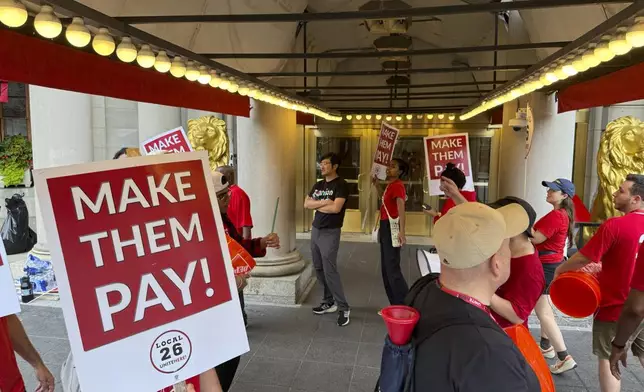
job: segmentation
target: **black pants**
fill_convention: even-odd
[[[248,319],[247,314],[245,310],[245,306],[244,295],[243,290],[239,290],[238,292],[240,304],[242,312],[244,323],[246,326]]]
[[[381,256],[381,267],[383,282],[389,301],[391,305],[402,305],[409,289],[406,281],[402,273],[400,263],[400,258],[401,247],[396,248],[392,246],[391,233],[391,229],[389,220],[381,220],[380,224],[379,237]]]
[[[223,391],[226,392],[229,390],[234,380],[235,374],[240,362],[240,357],[236,357],[221,364],[215,368],[218,377]]]

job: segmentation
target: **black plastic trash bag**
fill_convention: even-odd
[[[37,242],[37,235],[29,226],[29,214],[26,204],[23,199],[24,194],[15,194],[10,198],[5,199],[7,211],[7,216],[0,230],[0,235],[3,241],[7,254],[10,255],[22,253],[30,251]]]

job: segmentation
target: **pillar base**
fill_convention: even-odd
[[[314,275],[314,269],[311,262],[303,260],[300,255],[296,251],[297,257],[295,262],[292,261],[295,256],[294,254],[287,258],[291,260],[289,263],[262,263],[260,260],[252,273],[247,286],[244,291],[244,298],[247,303],[258,303],[280,305],[296,305],[302,303],[308,295],[315,282]]]

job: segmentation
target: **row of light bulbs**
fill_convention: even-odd
[[[308,107],[267,90],[262,90],[250,85],[239,84],[232,78],[226,78],[205,66],[191,61],[185,62],[180,56],[176,56],[171,60],[165,51],[161,50],[155,55],[149,44],[143,44],[138,52],[130,37],[123,37],[117,47],[114,39],[106,28],[99,28],[98,33],[93,37],[82,18],[75,16],[65,30],[65,37],[72,46],[79,48],[84,48],[91,43],[93,50],[101,56],[111,56],[115,51],[118,59],[126,63],[131,63],[135,61],[140,66],[147,69],[153,68],[161,73],[168,73],[177,78],[185,78],[192,82],[196,81],[202,84],[217,88],[289,109],[312,114],[333,121],[340,121],[342,118],[313,107]],[[59,18],[55,15],[52,7],[44,4],[34,20],[34,27],[37,33],[48,40],[58,37],[62,32],[63,27]],[[25,5],[15,0],[0,0],[0,22],[9,27],[15,28],[23,26],[29,17]]]
[[[607,35],[602,37],[599,44],[589,44],[587,48],[583,48],[572,54],[550,65],[535,75],[523,80],[492,98],[482,102],[475,108],[460,116],[460,120],[466,120],[488,110],[550,85],[558,81],[563,80],[598,66],[602,63],[609,62],[618,56],[625,55],[633,49],[644,46],[644,17],[637,17],[634,24],[629,28],[622,27],[617,29],[617,34],[613,37]]]
[[[386,121],[391,121],[394,119],[397,121],[403,121],[403,115],[385,115],[384,117]],[[456,114],[442,114],[442,113],[435,116],[440,120],[443,120],[447,116],[449,120],[456,120]],[[354,119],[359,121],[363,119],[363,116],[363,115],[359,114],[349,114],[345,116],[346,120],[350,120]],[[421,115],[423,114],[419,114],[415,116],[418,120],[422,120],[425,116],[427,120],[433,120],[435,115],[431,114]],[[371,120],[373,116],[370,113],[364,116],[365,120]],[[383,119],[383,115],[377,114],[379,115],[375,115],[375,119],[379,121]],[[408,114],[404,116],[408,120],[412,120],[414,116],[412,114]]]

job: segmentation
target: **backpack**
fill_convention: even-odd
[[[417,347],[439,331],[446,327],[458,325],[454,323],[449,324],[439,325],[432,329],[427,331],[418,331],[418,325],[414,331],[412,339],[408,344],[401,346],[395,344],[386,336],[382,354],[380,375],[374,390],[374,392],[415,392],[416,390],[414,383],[414,371]],[[416,281],[411,288],[405,300],[405,305],[413,307],[415,302],[418,297],[429,285],[434,283],[440,275],[436,273],[430,273]],[[458,324],[472,324],[470,322]]]

